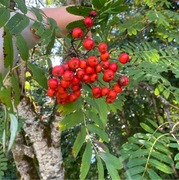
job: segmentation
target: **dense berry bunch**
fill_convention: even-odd
[[[119,63],[124,64],[129,61],[129,54],[125,53],[120,54],[118,60],[114,61],[110,61],[110,53],[108,49],[108,45],[104,42],[102,42],[95,46],[95,43],[93,39],[88,37],[88,38],[84,37],[84,33],[82,29],[77,27],[72,30],[71,36],[72,34],[72,39],[79,40],[81,41],[84,49],[88,52],[92,50],[97,50],[98,53],[87,55],[87,53],[83,56],[71,57],[69,61],[61,65],[58,65],[52,68],[52,75],[48,82],[48,86],[47,95],[51,97],[55,97],[57,99],[57,103],[62,104],[68,103],[76,101],[81,94],[82,86],[84,84],[90,84],[91,88],[92,96],[95,98],[105,97],[107,103],[113,103],[117,97],[117,95],[123,91],[123,87],[128,85],[129,81],[128,77],[126,76],[119,75],[118,69]],[[93,20],[97,15],[96,11],[91,11],[89,17],[85,17],[83,21],[85,26],[88,31],[94,24]]]

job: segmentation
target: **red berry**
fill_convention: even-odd
[[[94,17],[96,17],[97,13],[95,10],[92,10],[89,15],[89,16]]]
[[[101,94],[102,96],[106,96],[108,93],[110,89],[108,87],[105,87],[101,88]]]
[[[80,60],[80,67],[81,69],[85,69],[87,67],[87,63],[86,60]]]
[[[108,47],[107,44],[102,42],[102,44],[101,42],[98,46],[98,49],[100,53],[104,53],[108,51]]]
[[[77,100],[78,98],[77,94],[73,93],[69,95],[68,98],[69,102],[73,102]]]
[[[114,72],[116,72],[118,68],[118,64],[114,62],[113,62],[109,64],[109,69],[113,71]]]
[[[127,76],[123,76],[118,79],[118,84],[121,86],[127,86],[129,83],[129,78]]]
[[[95,73],[95,71],[94,67],[88,66],[87,66],[85,70],[86,74],[91,74]]]
[[[82,38],[83,36],[83,30],[80,28],[77,27],[73,29],[72,32],[72,37],[75,38]]]
[[[77,95],[78,98],[81,94],[81,91],[79,90],[73,92]]]
[[[74,73],[72,71],[68,70],[64,72],[63,76],[63,80],[67,81],[71,81],[73,79],[74,75]]]
[[[59,85],[57,89],[57,92],[60,94],[62,94],[66,92],[66,88],[63,87]]]
[[[74,57],[75,58],[70,59],[68,63],[69,66],[71,70],[75,70],[79,68],[80,64],[80,60],[79,59]]]
[[[63,66],[61,65],[56,65],[58,66],[54,66],[52,69],[52,75],[56,77],[61,77],[63,75],[64,71],[65,71]]]
[[[116,99],[117,95],[117,93],[113,90],[109,90],[108,95],[107,93],[107,97],[111,98],[112,99]]]
[[[106,97],[106,103],[112,103],[116,100],[115,99],[108,97]]]
[[[124,53],[120,54],[120,55],[118,59],[120,63],[125,64],[129,61],[129,55],[127,53]]]
[[[93,20],[89,17],[85,17],[84,20],[84,24],[86,28],[91,28],[93,25]]]
[[[90,81],[90,76],[86,74],[85,74],[82,79],[83,82],[85,83],[89,83]]]
[[[94,73],[90,75],[90,83],[91,83],[95,82],[98,78],[98,74],[96,73]]]
[[[58,80],[54,78],[52,78],[48,80],[48,84],[49,88],[54,89],[56,89],[58,86]]]
[[[64,70],[70,70],[68,62],[66,62],[63,64]]]
[[[94,41],[90,38],[88,38],[84,40],[83,45],[86,50],[92,50],[93,49],[95,45]]]
[[[111,81],[114,77],[114,72],[111,70],[107,70],[104,72],[103,79],[106,83],[107,82]]]
[[[73,91],[76,91],[81,89],[81,84],[75,84],[77,85],[72,85],[71,88]]]
[[[101,62],[102,61],[108,61],[110,57],[110,54],[107,52],[103,53],[100,55]]]
[[[96,69],[96,73],[100,73],[102,70],[102,65],[100,64],[98,64],[95,69]]]
[[[94,98],[98,98],[101,97],[101,91],[100,87],[93,87],[92,90],[92,94]]]
[[[71,83],[70,81],[62,80],[60,82],[60,86],[66,88],[70,87]]]
[[[50,97],[54,97],[56,92],[54,89],[49,88],[48,90],[47,88],[46,94]]]
[[[116,93],[121,93],[122,91],[122,90],[121,86],[117,83],[115,84],[114,84],[113,88]]]
[[[102,62],[102,66],[104,69],[108,69],[110,64],[109,61],[104,61]]]
[[[73,85],[79,84],[80,82],[80,80],[75,74],[71,82]]]
[[[87,61],[88,65],[92,67],[94,67],[98,65],[99,63],[98,58],[95,56],[90,56]]]
[[[85,71],[82,69],[78,69],[76,73],[77,78],[82,79],[85,74]]]

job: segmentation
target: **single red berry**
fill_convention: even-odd
[[[111,81],[114,77],[114,72],[113,71],[108,69],[109,70],[104,71],[103,78],[104,81],[107,82]]]
[[[87,66],[87,61],[85,60],[80,60],[80,67],[81,69],[85,69]]]
[[[66,92],[66,88],[63,87],[59,85],[57,89],[57,92],[60,94],[62,94]]]
[[[65,71],[63,66],[61,65],[56,65],[58,66],[54,66],[52,69],[52,75],[56,77],[61,77],[63,75],[64,71]]]
[[[95,73],[95,68],[90,66],[87,66],[85,70],[86,75],[87,74],[91,74]]]
[[[90,81],[90,76],[87,74],[85,74],[82,79],[83,82],[85,83],[89,83]]]
[[[101,97],[101,88],[100,87],[96,87],[96,86],[92,88],[92,94],[94,98],[98,98]]]
[[[117,93],[113,90],[109,90],[108,95],[107,93],[107,97],[111,98],[112,99],[116,99],[117,95]]]
[[[78,69],[76,73],[77,78],[81,79],[80,80],[84,77],[85,73],[86,72],[82,69]]]
[[[115,100],[115,99],[108,97],[106,97],[106,103],[110,103],[109,104],[114,102]]]
[[[70,70],[68,62],[66,62],[63,64],[64,70]]]
[[[81,89],[82,85],[80,84],[75,84],[77,85],[72,85],[71,88],[73,91],[76,91]]]
[[[71,93],[68,97],[68,102],[73,102],[77,100],[78,98],[77,94],[73,93]]]
[[[73,79],[74,75],[74,73],[72,71],[68,70],[64,72],[63,76],[63,80],[67,81],[71,81]]]
[[[68,92],[66,91],[62,93],[57,93],[56,96],[58,100],[59,98],[62,99],[66,99],[68,96]]]
[[[98,58],[95,56],[90,56],[87,61],[88,65],[92,67],[94,67],[98,65],[99,63]]]
[[[78,98],[81,94],[81,90],[76,90],[78,91],[74,91],[74,92],[77,96]]]
[[[95,69],[96,71],[96,73],[100,73],[102,70],[102,65],[100,64],[98,64]]]
[[[70,81],[62,80],[60,82],[60,86],[66,88],[70,87],[71,83]]]
[[[96,17],[97,16],[97,12],[94,10],[92,10],[89,15],[91,17]]]
[[[108,61],[103,61],[101,65],[102,65],[103,69],[108,69],[110,64],[110,62]]]
[[[102,96],[106,96],[108,93],[110,89],[108,87],[105,87],[101,88],[101,94]]]
[[[90,83],[93,83],[98,80],[98,74],[96,73],[94,73],[90,75]]]
[[[52,78],[48,80],[48,84],[49,88],[54,89],[56,89],[58,86],[58,80],[54,78]]]
[[[101,61],[105,61],[104,62],[109,60],[110,56],[111,55],[107,52],[103,53],[100,55],[100,57]]]
[[[121,86],[127,86],[129,83],[129,78],[127,76],[123,76],[118,79],[118,84]]]
[[[79,68],[80,64],[80,60],[79,59],[74,57],[75,58],[70,59],[68,63],[69,66],[71,70],[75,70]]]
[[[85,17],[84,20],[84,24],[86,28],[91,28],[93,25],[93,20],[89,17]]]
[[[104,53],[108,51],[108,47],[107,44],[102,42],[102,44],[101,42],[98,46],[98,49],[100,53]]]
[[[92,50],[93,49],[95,45],[94,41],[90,38],[88,38],[84,40],[83,45],[86,50]]]
[[[83,30],[81,28],[77,27],[73,29],[72,32],[72,37],[75,38],[82,38],[83,36]]]
[[[113,88],[116,93],[121,93],[122,91],[122,87],[117,83],[115,84],[114,84]]]
[[[46,92],[46,94],[50,97],[54,97],[56,93],[56,91],[54,89],[48,88]]]
[[[74,85],[79,84],[80,83],[80,79],[75,75],[74,74],[72,81],[70,82]]]
[[[121,64],[126,64],[129,60],[129,55],[126,53],[121,53],[118,59]]]
[[[116,72],[118,68],[118,64],[114,62],[113,62],[109,64],[109,69],[113,71],[114,72]]]

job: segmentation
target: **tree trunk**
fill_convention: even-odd
[[[35,179],[41,179],[45,180],[54,179],[64,179],[64,172],[63,165],[62,156],[60,148],[60,140],[61,134],[58,128],[58,118],[54,117],[50,124],[45,123],[40,118],[39,120],[37,114],[33,112],[31,105],[26,98],[23,98],[17,108],[18,114],[21,117],[27,119],[24,124],[23,128],[23,132],[19,133],[16,139],[12,152],[15,160],[16,166],[20,176],[20,179],[26,180]]]

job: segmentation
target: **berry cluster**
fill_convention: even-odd
[[[98,55],[88,55],[86,54],[83,58],[79,57],[73,57],[67,62],[61,65],[54,66],[52,69],[52,77],[48,80],[48,84],[47,95],[51,97],[55,97],[57,99],[57,103],[62,104],[68,103],[76,101],[81,94],[82,84],[90,84],[92,88],[92,94],[94,98],[106,97],[106,103],[113,103],[115,100],[118,94],[122,92],[124,86],[128,86],[129,80],[127,76],[121,76],[120,78],[116,78],[117,74],[118,67],[118,63],[124,64],[129,61],[129,56],[126,52],[119,55],[118,62],[110,61],[110,53],[108,50],[108,45],[102,41],[99,45],[95,46],[95,41],[91,38],[86,38],[82,29],[77,27],[72,30],[71,35],[73,39],[77,40],[81,40],[84,48],[88,52],[96,48],[98,51]],[[94,25],[93,20],[96,16],[96,11],[91,11],[89,16],[84,18],[84,25],[88,31]],[[102,80],[99,79],[99,73],[102,78]]]

